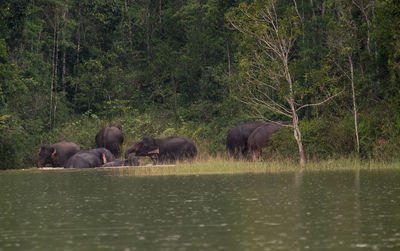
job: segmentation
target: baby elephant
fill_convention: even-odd
[[[114,157],[112,153],[108,150],[104,148],[96,148],[98,149],[93,149],[86,151],[80,151],[71,157],[67,162],[65,168],[88,168],[101,167],[102,165],[114,160]]]
[[[102,166],[103,167],[108,167],[125,166],[139,166],[140,164],[140,160],[139,158],[135,156],[132,156],[127,159],[123,160],[115,160],[107,163]]]

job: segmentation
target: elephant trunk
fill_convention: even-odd
[[[50,161],[47,159],[42,157],[40,158],[39,159],[37,163],[37,168],[44,167],[49,164],[53,164],[52,163],[51,159]]]
[[[137,151],[137,147],[135,143],[134,145],[133,145],[126,150],[124,155],[125,159],[127,159],[130,153],[135,152]]]

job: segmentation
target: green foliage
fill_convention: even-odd
[[[331,156],[335,158],[342,156],[347,157],[354,153],[355,140],[354,127],[354,122],[352,114],[348,114],[345,117],[337,120],[331,121],[331,127],[327,128],[329,131],[329,142],[331,142],[332,148],[332,152]]]
[[[300,125],[305,150],[309,160],[318,160],[339,159],[345,157],[350,157],[350,155],[353,151],[355,138],[353,132],[353,122],[350,115],[347,119],[335,121],[329,121],[322,118],[311,120],[303,120]],[[290,126],[277,132],[272,138],[265,155],[269,159],[276,159],[277,157],[283,159],[291,159],[299,154],[293,135],[293,130]]]
[[[265,0],[245,1],[239,0],[177,1],[122,0],[108,1],[50,0],[36,1],[16,0],[0,2],[0,168],[19,168],[35,165],[38,147],[65,139],[77,142],[85,149],[94,147],[94,137],[100,128],[113,121],[121,123],[126,136],[124,148],[146,134],[158,137],[172,135],[184,135],[194,140],[202,156],[224,154],[226,136],[229,129],[245,121],[257,120],[256,113],[272,120],[286,120],[286,118],[258,107],[244,105],[241,101],[248,90],[257,91],[261,100],[272,91],[267,88],[259,88],[258,81],[280,88],[280,93],[271,96],[274,101],[283,102],[289,90],[281,73],[271,79],[271,73],[283,72],[280,60],[265,60],[265,52],[256,40],[264,34],[282,40],[293,41],[293,47],[289,56],[289,71],[293,79],[296,99],[304,104],[317,103],[331,94],[341,94],[321,106],[310,106],[298,112],[306,155],[312,160],[349,157],[355,155],[355,142],[348,60],[350,56],[354,64],[354,77],[359,117],[360,157],[367,159],[398,160],[400,145],[400,27],[400,6],[398,1],[366,0],[362,6],[356,1],[303,1]],[[291,128],[287,128],[277,133],[265,151],[265,159],[294,159],[298,155]],[[271,27],[262,21],[262,14],[270,4],[275,4],[282,33],[271,33]],[[251,25],[252,36],[242,36],[232,28],[229,20],[242,25]],[[256,16],[256,20],[250,20],[244,11]],[[254,65],[260,70],[254,74]]]
[[[26,145],[31,146],[29,138],[27,138],[28,135],[24,129],[20,126],[22,122],[18,120],[17,116],[14,114],[5,114],[1,110],[0,117],[0,153],[1,151],[0,160],[0,169],[9,169],[18,168],[23,166],[27,164],[25,161],[27,157],[26,154],[31,153],[27,151]]]

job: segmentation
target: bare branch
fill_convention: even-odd
[[[339,62],[336,62],[335,60],[333,61],[335,64],[342,72],[349,80],[351,80],[351,76],[349,75],[348,74],[338,63]]]
[[[329,101],[335,97],[343,93],[344,91],[343,89],[341,92],[337,93],[336,94],[329,97],[322,101],[317,103],[307,104],[303,105],[296,109],[296,111],[298,111],[304,108],[314,106],[318,106],[323,104]]]
[[[294,0],[293,1],[295,8],[297,14],[299,18],[302,25],[303,25],[303,17],[301,16],[297,6],[297,2],[298,1]]]

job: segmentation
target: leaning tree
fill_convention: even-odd
[[[306,161],[299,125],[298,111],[307,107],[321,105],[335,96],[326,93],[316,103],[306,103],[302,94],[302,86],[294,77],[295,61],[294,50],[296,41],[301,33],[301,26],[299,22],[299,17],[296,5],[286,2],[281,4],[276,0],[256,0],[248,4],[243,3],[226,15],[230,23],[241,35],[241,45],[243,49],[240,54],[240,70],[242,78],[238,86],[240,95],[238,98],[244,103],[253,107],[259,117],[265,119],[265,109],[287,117],[292,120],[293,131],[298,147],[301,167]]]

